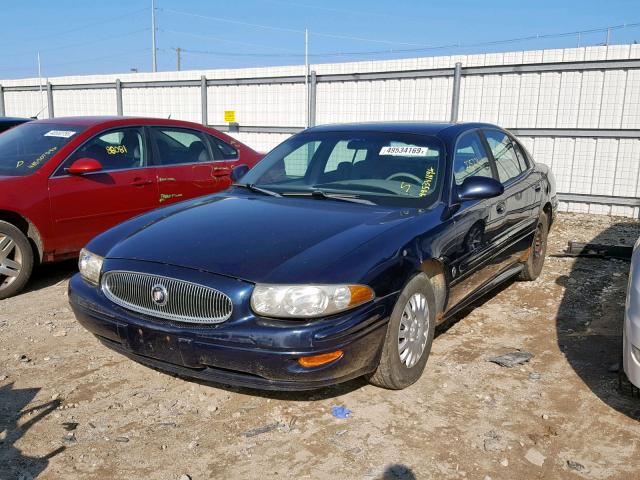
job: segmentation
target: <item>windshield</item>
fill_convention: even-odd
[[[442,183],[444,154],[441,142],[436,137],[396,133],[349,131],[351,132],[305,133],[294,136],[277,147],[263,158],[253,169],[242,178],[242,183],[249,184],[285,195],[304,194],[319,190],[328,194],[342,194],[365,199],[377,204],[420,207],[425,208],[438,200]]]
[[[36,171],[76,135],[85,128],[80,126],[51,123],[25,123],[0,134],[0,175],[11,176],[26,176]]]

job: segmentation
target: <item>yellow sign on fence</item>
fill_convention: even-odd
[[[235,110],[225,110],[224,113],[224,121],[227,122],[235,122],[236,120],[236,114]]]

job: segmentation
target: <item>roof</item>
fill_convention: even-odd
[[[70,116],[68,117],[58,117],[47,119],[36,120],[35,123],[53,123],[69,125],[74,125],[90,127],[104,124],[125,125],[140,125],[157,124],[181,126],[195,126],[202,127],[202,125],[188,121],[175,119],[129,116]]]
[[[489,127],[495,127],[497,126],[485,123],[468,123],[462,122],[458,123],[452,122],[365,122],[363,123],[329,124],[309,128],[304,132],[311,132],[315,133],[326,132],[368,131],[375,132],[398,133],[404,133],[426,135],[436,135],[448,129],[459,131],[465,130],[470,128]]]
[[[28,118],[16,117],[0,117],[0,124],[7,124],[5,123],[14,124],[28,122],[32,120],[33,119]]]

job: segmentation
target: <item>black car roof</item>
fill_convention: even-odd
[[[334,132],[361,131],[381,132],[390,133],[404,133],[424,135],[437,135],[443,133],[446,129],[448,133],[457,133],[468,129],[484,127],[495,128],[501,128],[493,124],[474,122],[365,122],[361,123],[329,124],[308,128],[305,132],[311,133]]]

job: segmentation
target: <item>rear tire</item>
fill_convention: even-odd
[[[33,251],[30,243],[26,236],[17,228],[13,225],[4,221],[0,221],[0,300],[10,297],[14,295],[23,289],[30,277],[33,269],[34,259]]]
[[[429,278],[424,274],[418,274],[411,279],[400,294],[392,312],[389,322],[379,364],[376,370],[369,379],[372,384],[384,388],[396,390],[405,388],[416,382],[423,373],[431,348],[434,335],[436,316],[436,303],[434,291]]]
[[[546,254],[548,231],[548,219],[546,213],[541,213],[538,222],[532,243],[530,253],[528,258],[524,265],[523,269],[519,275],[518,279],[524,281],[532,281],[537,279],[541,272],[543,267]]]

